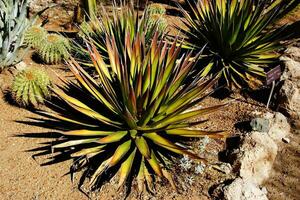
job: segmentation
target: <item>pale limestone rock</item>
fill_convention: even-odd
[[[248,180],[245,180],[241,178],[237,178],[229,185],[225,187],[224,188],[224,199],[227,200],[268,200],[266,193],[266,190],[262,190],[254,183]]]
[[[289,123],[286,117],[282,114],[278,112],[273,115],[273,116],[270,120],[270,128],[268,132],[268,134],[275,142],[279,142],[283,139],[282,138],[286,137],[290,134],[291,130],[291,128]]]
[[[278,147],[274,141],[270,137],[267,133],[261,132],[252,132],[247,136],[245,137],[238,153],[236,162],[234,164],[235,166],[239,166],[239,174],[244,180],[249,180],[258,185],[262,184],[268,178],[272,168],[273,163],[277,154]]]

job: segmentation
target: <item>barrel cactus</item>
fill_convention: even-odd
[[[47,34],[45,38],[40,44],[37,48],[37,51],[39,56],[42,60],[44,62],[48,64],[56,64],[69,57],[69,53],[70,47],[69,41],[64,37],[60,35],[52,33],[53,34]]]
[[[149,15],[148,18],[147,24],[150,29],[153,27],[156,27],[159,32],[164,32],[166,29],[168,25],[167,19],[166,19],[164,15],[158,14],[151,14],[153,15]]]
[[[29,27],[25,33],[24,42],[25,44],[34,48],[35,48],[40,44],[41,44],[45,37],[46,37],[47,33],[47,31],[42,27],[38,25],[34,25],[36,26]]]
[[[50,79],[48,75],[44,70],[40,69],[30,68],[28,68],[24,70],[19,72],[16,76],[13,82],[12,89],[11,94],[12,92],[12,97],[17,104],[24,107],[32,106],[35,107],[44,102],[44,100],[49,98],[50,96],[50,91],[49,89],[51,85],[51,83]]]
[[[153,14],[159,14],[161,15],[166,14],[166,10],[164,6],[161,4],[157,3],[153,3],[149,5],[147,9],[147,10],[150,15]]]

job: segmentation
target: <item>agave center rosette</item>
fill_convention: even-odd
[[[285,9],[283,0],[272,1],[274,2],[267,1],[240,0],[199,0],[194,3],[189,2],[189,12],[181,8],[185,20],[182,22],[187,26],[187,30],[180,29],[186,39],[184,46],[189,49],[201,49],[204,44],[208,44],[204,54],[203,58],[207,63],[203,68],[202,77],[211,74],[222,73],[222,77],[220,80],[232,89],[237,88],[249,87],[255,89],[262,85],[265,74],[276,62],[279,55],[275,51],[280,47],[279,40],[283,38],[280,35],[283,28],[275,30],[270,29],[269,26],[275,21],[277,16]]]
[[[106,44],[109,60],[109,66],[105,63],[103,58],[93,43],[88,44],[90,56],[98,75],[98,79],[93,78],[73,59],[69,61],[69,66],[79,84],[67,81],[65,87],[54,90],[60,100],[55,107],[56,113],[42,113],[57,122],[63,122],[64,126],[55,126],[65,138],[52,147],[54,150],[62,148],[64,153],[69,152],[71,156],[77,158],[76,167],[70,168],[75,171],[90,164],[85,160],[92,160],[98,164],[95,170],[90,170],[91,174],[90,184],[95,185],[105,171],[119,166],[119,187],[124,184],[131,172],[136,172],[139,189],[143,190],[145,182],[151,188],[152,180],[150,174],[154,173],[158,176],[167,178],[174,188],[175,185],[165,163],[170,157],[177,155],[187,155],[196,160],[205,161],[182,144],[179,144],[182,139],[188,137],[195,138],[207,136],[214,138],[222,138],[226,136],[225,132],[190,129],[193,125],[203,124],[205,120],[188,121],[196,117],[206,115],[222,108],[225,104],[205,108],[193,107],[210,94],[212,86],[216,83],[216,79],[203,79],[198,76],[193,80],[189,79],[193,71],[194,62],[190,61],[191,53],[179,57],[181,47],[178,46],[176,40],[171,46],[168,42],[160,41],[157,32],[155,35],[150,46],[145,45],[145,36],[139,36],[132,38],[129,31],[125,37],[125,44],[122,49],[118,49],[116,38],[107,38]]]

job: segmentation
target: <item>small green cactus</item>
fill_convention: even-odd
[[[64,37],[60,35],[56,34],[47,34],[44,40],[38,45],[37,50],[39,56],[45,63],[50,64],[56,64],[60,62],[64,59],[67,59],[69,56],[70,45],[68,40]]]
[[[168,23],[165,17],[163,16],[165,15],[157,14],[153,14],[148,16],[148,20],[147,24],[149,30],[150,29],[155,26],[156,26],[159,32],[164,32],[166,29],[168,25]]]
[[[162,15],[166,14],[166,10],[164,6],[161,4],[157,3],[154,3],[150,4],[147,8],[148,14],[150,15],[154,14],[158,14]]]
[[[50,92],[49,87],[51,86],[51,82],[49,77],[48,75],[44,70],[40,69],[30,68],[28,68],[24,70],[19,72],[16,76],[13,82],[12,87],[12,97],[18,105],[26,107],[29,106],[33,106],[35,107],[40,104],[44,102],[44,100],[50,98]]]
[[[42,43],[42,42],[46,36],[47,35],[47,31],[42,27],[38,25],[34,25],[34,26],[28,28],[26,32],[25,33],[24,40],[25,44],[34,48],[35,48]]]

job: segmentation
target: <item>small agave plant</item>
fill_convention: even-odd
[[[29,25],[29,21],[26,17],[27,10],[26,8],[28,5],[28,1],[5,0],[0,0],[0,73],[3,68],[11,66],[15,64],[20,61],[20,55],[19,51],[24,39],[24,33]]]
[[[68,39],[60,35],[52,33],[53,34],[47,34],[44,39],[37,47],[37,51],[39,56],[45,63],[50,64],[56,64],[60,62],[65,59],[69,58],[70,45]]]
[[[46,123],[54,124],[63,137],[52,146],[53,151],[60,151],[62,155],[68,155],[76,160],[71,168],[71,174],[86,167],[91,187],[96,186],[99,181],[109,173],[115,173],[118,168],[119,182],[117,186],[121,187],[131,175],[137,174],[136,178],[139,190],[143,192],[145,185],[152,188],[154,174],[160,177],[164,177],[176,188],[167,164],[168,160],[177,155],[186,155],[201,162],[205,160],[194,153],[183,144],[184,138],[200,138],[206,136],[213,138],[223,138],[227,135],[221,131],[211,131],[199,129],[191,129],[192,125],[203,124],[206,120],[189,121],[197,117],[203,117],[222,108],[225,104],[205,108],[194,107],[212,92],[211,88],[216,83],[216,79],[203,79],[197,75],[193,81],[189,78],[193,74],[194,62],[190,61],[191,53],[180,57],[181,48],[176,41],[170,45],[168,42],[160,41],[157,32],[149,46],[145,45],[145,35],[141,34],[134,38],[131,37],[131,32],[127,30],[124,46],[119,49],[117,38],[107,38],[106,44],[109,60],[109,64],[104,63],[104,58],[93,44],[88,44],[90,57],[99,77],[95,80],[74,59],[68,60],[69,67],[76,77],[78,84],[66,81],[66,86],[59,89],[53,89],[59,100],[54,107],[55,112],[40,112],[44,117],[48,117]],[[95,167],[91,167],[93,162]]]
[[[12,86],[12,97],[18,105],[25,107],[31,106],[36,107],[40,104],[44,103],[44,100],[50,98],[50,89],[51,83],[50,79],[48,75],[44,70],[40,69],[31,68],[27,68],[24,70],[19,72],[14,79]]]
[[[270,30],[269,26],[274,22],[285,7],[285,1],[281,0],[272,1],[264,0],[199,0],[196,2],[189,2],[189,12],[181,8],[184,18],[183,22],[188,29],[184,30],[179,27],[178,28],[184,35],[185,41],[183,46],[189,49],[199,50],[206,44],[208,44],[203,54],[203,58],[207,63],[202,70],[201,76],[220,73],[222,74],[220,81],[232,89],[249,87],[255,89],[261,86],[268,70],[272,67],[272,64],[276,62],[279,55],[274,52],[280,47],[279,43],[282,28],[275,30]]]
[[[43,40],[44,40],[47,34],[47,32],[44,28],[39,25],[36,25],[29,27],[25,33],[24,40],[24,42],[25,44],[34,48],[38,47],[39,45],[43,44]]]
[[[21,61],[23,54],[20,53],[20,50],[23,44],[24,40],[24,35],[28,27],[29,27],[35,22],[36,18],[49,8],[49,7],[46,8],[37,13],[29,19],[27,17],[27,8],[29,4],[29,0],[0,0],[0,73],[5,67],[10,67],[16,64]]]

